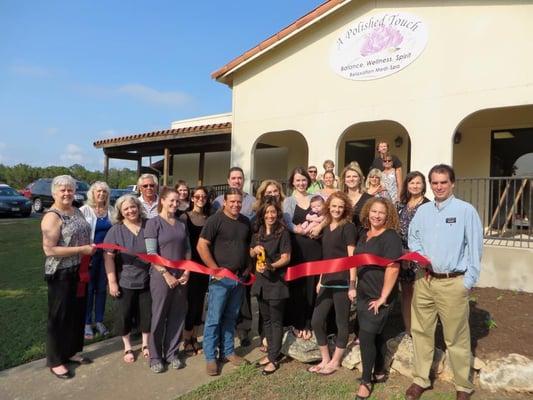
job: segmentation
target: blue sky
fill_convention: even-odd
[[[40,1],[2,0],[0,4],[0,163],[11,165],[25,163],[36,166],[81,164],[90,169],[102,169],[103,151],[92,148],[93,141],[108,137],[168,128],[173,120],[231,111],[231,89],[211,79],[210,73],[321,4],[323,0],[214,1],[101,1]],[[111,160],[111,167],[128,166],[135,169],[135,163]]]

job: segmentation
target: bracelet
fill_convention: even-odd
[[[355,289],[356,287],[356,281],[354,280],[350,280],[349,283],[349,289]]]
[[[161,268],[163,269],[158,269],[158,272],[162,275],[164,275],[169,272],[167,270],[166,268]]]

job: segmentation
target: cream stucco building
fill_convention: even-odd
[[[533,177],[533,1],[452,0],[446,1],[384,1],[330,0],[214,72],[211,77],[232,88],[232,112],[222,117],[230,128],[229,146],[205,155],[200,152],[181,154],[166,150],[167,172],[171,164],[194,185],[197,177],[207,184],[224,183],[223,172],[231,165],[240,165],[248,178],[259,180],[267,177],[285,179],[293,167],[312,164],[320,166],[325,159],[334,159],[338,173],[349,161],[358,160],[366,173],[377,143],[387,141],[404,166],[404,171],[419,170],[425,173],[436,163],[452,163],[459,178],[483,178],[512,175],[518,165],[520,174]],[[527,238],[517,247],[486,245],[482,285],[533,290],[533,252],[531,242],[531,227],[527,221]],[[490,222],[501,194],[492,186],[473,181],[462,181],[462,189],[478,196],[478,209],[489,233]],[[531,179],[526,179],[520,201],[522,223],[531,218]],[[207,127],[220,122],[209,117],[201,123]],[[508,198],[516,198],[518,191],[515,186]],[[175,122],[173,128],[183,128],[183,122]],[[510,208],[514,220],[517,208]]]

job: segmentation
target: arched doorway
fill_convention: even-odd
[[[409,135],[406,129],[399,123],[395,121],[383,120],[384,121],[361,122],[352,125],[345,130],[339,139],[337,146],[337,161],[339,172],[346,165],[353,161],[357,161],[361,167],[366,176],[375,157],[375,150],[378,143],[383,141],[388,143],[390,152],[399,158],[402,163],[402,168],[404,173],[410,169],[410,144]]]
[[[256,141],[252,149],[252,163],[253,167],[252,174],[254,187],[262,180],[269,178],[285,182],[291,170],[298,166],[306,167],[308,162],[308,145],[306,139],[301,133],[291,130],[271,132],[262,134]]]
[[[453,154],[453,165],[457,176],[464,177],[493,177],[512,176],[516,171],[516,162],[523,156],[533,152],[533,105],[480,110],[475,112],[464,118],[458,126],[454,135]],[[533,167],[522,165],[522,169],[533,171]],[[521,160],[522,164],[528,160]]]
[[[530,242],[532,231],[530,222],[533,217],[533,186],[533,105],[525,105],[481,110],[474,112],[463,119],[458,126],[454,135],[453,146],[453,164],[457,177],[455,194],[459,197],[473,204],[481,216],[485,230],[485,237],[498,239],[507,245],[516,243],[519,247]]]

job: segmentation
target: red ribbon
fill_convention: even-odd
[[[77,298],[81,298],[85,297],[86,293],[86,287],[90,280],[89,271],[89,267],[91,256],[83,255],[80,263],[79,276],[79,281],[77,287]]]
[[[384,268],[394,263],[401,261],[411,261],[416,262],[423,266],[430,265],[430,261],[426,258],[418,253],[414,252],[410,252],[405,254],[397,259],[393,260],[366,253],[347,257],[307,262],[296,265],[288,268],[284,278],[287,282],[304,277],[328,273],[332,273],[344,271],[353,268],[358,268],[370,265],[384,267]]]
[[[288,268],[284,277],[285,281],[292,281],[300,278],[328,273],[332,273],[344,271],[353,268],[358,268],[370,265],[375,266],[379,266],[384,268],[394,263],[402,261],[410,261],[415,262],[424,267],[430,265],[430,261],[426,258],[418,253],[414,252],[410,252],[394,260],[381,257],[371,254],[358,254],[353,256],[307,262],[302,263]],[[246,282],[242,282],[237,275],[226,268],[210,268],[190,260],[178,260],[174,261],[157,255],[151,255],[143,253],[135,253],[121,246],[102,243],[95,246],[96,248],[110,250],[117,250],[121,252],[131,254],[146,262],[161,265],[173,269],[180,269],[221,278],[228,278],[236,281],[244,285],[252,285],[256,279],[255,275],[250,274],[250,279]],[[89,281],[88,264],[90,257],[84,256],[82,259],[82,265],[80,268],[80,283]],[[84,271],[84,260],[87,259],[86,266]],[[80,288],[78,285],[78,295]]]
[[[210,268],[190,260],[170,260],[155,254],[135,253],[124,247],[113,244],[102,243],[95,245],[96,248],[110,250],[117,250],[121,252],[131,254],[146,262],[161,265],[173,269],[180,269],[221,278],[228,278],[236,281],[246,286],[251,285],[255,282],[255,275],[251,274],[249,280],[246,282],[241,281],[241,279],[231,271],[229,269],[221,267],[217,268]]]

